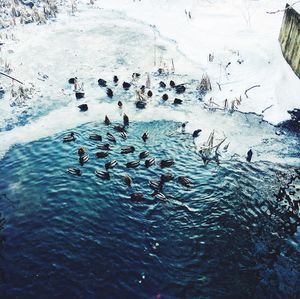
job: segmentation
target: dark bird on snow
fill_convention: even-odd
[[[128,90],[131,86],[131,84],[127,82],[124,81],[122,85],[125,90]]]
[[[246,161],[247,160],[249,162],[251,162],[253,154],[253,151],[250,149],[247,153]]]
[[[125,113],[123,116],[123,122],[124,126],[129,126],[129,118]]]
[[[201,129],[198,129],[194,131],[192,135],[193,139],[194,138],[200,137],[199,136],[202,131]]]
[[[147,103],[144,101],[138,100],[140,101],[138,101],[135,103],[137,108],[142,109],[146,108]]]
[[[73,77],[75,78],[70,78],[68,81],[69,84],[75,84],[76,80],[77,82],[77,77]]]
[[[178,98],[175,98],[173,104],[175,105],[179,105],[183,103],[183,100]]]
[[[64,137],[63,138],[63,142],[69,142],[77,140],[76,139],[75,134],[76,133],[72,132],[71,133],[67,135]]]
[[[78,92],[75,92],[76,99],[80,99],[84,97],[85,93],[81,91],[76,91]]]
[[[111,125],[111,121],[110,120],[107,116],[106,114],[104,122],[106,125]]]
[[[144,94],[145,90],[145,85],[142,85],[140,88],[141,93]]]
[[[118,101],[118,107],[121,108],[123,107],[123,103],[120,101]]]
[[[77,107],[81,110],[79,111],[87,111],[88,109],[88,105],[86,104],[82,104]]]
[[[185,92],[186,91],[186,87],[183,85],[178,85],[174,87],[176,88],[175,89],[177,94],[181,94]]]
[[[101,79],[98,80],[98,85],[102,87],[106,87],[107,86],[107,82],[105,80]]]
[[[166,85],[162,80],[159,84],[161,88],[166,88]]]
[[[177,85],[175,83],[172,79],[170,82],[170,86],[173,88]]]
[[[118,77],[115,75],[113,78],[113,82],[116,83],[119,81]]]
[[[152,97],[153,95],[152,91],[150,89],[147,93],[148,98],[149,97]]]
[[[162,99],[165,101],[167,101],[169,97],[168,94],[163,94]]]
[[[113,93],[112,89],[108,88],[107,88],[106,92],[108,97],[112,98],[113,97]]]

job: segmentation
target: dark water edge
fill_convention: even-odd
[[[78,137],[75,143],[63,144],[61,134],[27,144],[14,146],[0,163],[0,187],[1,193],[0,208],[7,220],[2,235],[6,238],[0,250],[0,298],[208,298],[300,298],[300,266],[299,237],[296,233],[299,225],[299,183],[295,167],[267,162],[247,163],[239,160],[221,161],[220,167],[214,164],[204,166],[199,156],[190,149],[192,141],[190,135],[173,135],[177,124],[173,122],[158,121],[146,123],[135,123],[130,126],[128,141],[118,140],[110,157],[103,160],[94,158],[96,141],[87,140],[89,133],[100,133],[104,136],[110,129],[100,124],[90,123],[74,129]],[[164,192],[168,200],[162,201],[152,197],[148,181],[158,179],[161,174],[170,170],[176,177],[186,174],[196,185],[189,189],[180,185],[174,180],[166,185]],[[134,170],[125,168],[125,162],[137,159],[138,153],[146,149],[159,161],[166,158],[175,158],[176,164],[168,170],[162,170],[158,165],[147,170],[143,165]],[[113,158],[120,163],[112,172],[112,181],[105,182],[95,176],[94,171]],[[77,149],[82,144],[88,149],[90,161],[82,167],[78,166]],[[124,156],[119,153],[121,145],[135,145],[136,153]],[[84,174],[80,177],[73,177],[66,172],[66,167],[81,167]],[[123,184],[122,177],[126,172],[133,177],[134,183],[131,191]],[[129,199],[131,192],[143,192],[146,200],[135,202]],[[145,130],[149,130],[150,138],[145,145],[140,137]]]

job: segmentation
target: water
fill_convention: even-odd
[[[128,131],[129,138],[125,142],[119,138],[109,157],[103,160],[94,158],[96,142],[88,139],[89,133],[99,132],[104,136],[113,129],[104,126],[101,122],[88,123],[73,129],[78,137],[75,143],[62,143],[62,133],[23,145],[16,145],[8,152],[0,163],[1,173],[0,185],[2,194],[0,206],[7,220],[3,234],[6,239],[1,249],[0,275],[1,279],[1,298],[217,298],[297,298],[300,293],[299,285],[300,269],[299,234],[295,232],[299,223],[299,208],[293,218],[290,214],[289,206],[278,201],[276,195],[294,171],[291,166],[265,161],[246,163],[243,159],[221,160],[220,166],[213,164],[203,165],[200,157],[190,148],[192,143],[190,134],[175,134],[178,123],[169,121],[133,122]],[[167,201],[154,199],[147,181],[158,179],[161,174],[170,170],[175,176],[186,175],[194,182],[194,188],[185,188],[174,180],[168,183],[164,191]],[[175,166],[163,171],[158,165],[148,169],[142,165],[135,169],[127,169],[124,163],[137,159],[138,153],[146,149],[159,161],[166,158],[175,158]],[[106,182],[95,176],[94,171],[113,158],[120,163],[112,172],[112,180]],[[78,165],[77,149],[81,145],[85,145],[91,159],[82,167]],[[124,155],[119,154],[121,145],[135,145],[136,153]],[[67,167],[80,167],[83,173],[82,177],[74,177],[66,172]],[[122,176],[129,173],[135,181],[131,189],[122,184]],[[135,202],[130,199],[131,192],[141,192],[146,195],[143,201]],[[149,130],[150,138],[145,145],[140,137],[145,130]],[[293,200],[299,199],[299,186]]]

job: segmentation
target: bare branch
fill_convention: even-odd
[[[2,72],[0,72],[0,75],[3,75],[15,81],[16,81],[21,84],[24,85],[24,83],[15,78],[12,77]]]
[[[300,3],[300,0],[298,1],[297,1],[290,5],[284,9],[278,10],[277,11],[265,12],[268,14],[276,14],[277,13],[287,11],[285,10],[289,9],[298,3]]]
[[[251,87],[246,90],[244,94],[245,94],[246,98],[248,98],[247,92],[254,88],[259,87],[261,86],[259,85],[255,85]]]

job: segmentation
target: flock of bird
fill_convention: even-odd
[[[117,139],[114,134],[107,132],[106,139],[108,143],[103,143],[104,139],[100,134],[90,134],[88,139],[98,142],[103,142],[95,145],[99,151],[95,153],[96,158],[101,159],[107,158],[110,154],[113,145],[117,143]],[[153,197],[164,200],[167,197],[162,193],[165,184],[173,180],[174,176],[170,171],[161,175],[159,181],[149,181],[149,186],[154,190]],[[148,168],[156,164],[156,160],[154,157],[150,157],[150,152],[146,150],[139,153],[138,158],[140,159],[127,162],[125,166],[129,169],[138,167],[144,164],[144,167]],[[126,140],[128,136],[129,118],[126,114],[123,114],[123,124],[115,124],[114,126],[106,114],[104,121],[105,125],[110,127],[124,140]],[[104,164],[104,170],[98,169],[95,170],[95,175],[101,179],[107,181],[111,179],[111,173],[118,164],[117,160],[114,159]],[[81,166],[88,162],[89,156],[84,148],[85,147],[80,147],[77,152],[79,158],[79,162]],[[185,176],[180,176],[176,179],[178,183],[186,187],[192,187],[193,185],[191,181]],[[165,159],[167,160],[162,160],[158,163],[161,168],[168,168],[173,166],[175,162],[174,159]],[[133,154],[136,150],[134,146],[122,146],[120,152],[123,155]],[[63,138],[63,142],[72,142],[76,140],[76,136],[74,132],[72,132],[64,137]],[[128,175],[124,175],[123,180],[124,184],[131,188],[134,180]],[[67,171],[71,174],[77,176],[82,176],[82,171],[78,168],[68,168]],[[130,197],[133,200],[140,200],[144,199],[144,194],[140,193],[132,193]],[[146,130],[141,137],[141,142],[146,143],[149,138],[149,134]],[[106,81],[99,79],[97,83],[101,86],[106,86]],[[75,84],[77,79],[72,77],[69,81],[70,84]],[[85,112],[89,107],[81,106],[87,104],[82,104],[79,108]],[[130,88],[130,83],[124,82],[122,87],[127,88]],[[107,95],[113,95],[113,91],[109,88],[107,88]],[[117,83],[118,79],[115,75],[113,81]],[[119,108],[122,104],[119,100],[118,104]],[[196,135],[198,135],[201,130],[197,130]],[[186,122],[182,126],[183,130],[186,124]]]

